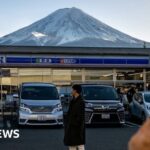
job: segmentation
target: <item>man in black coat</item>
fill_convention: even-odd
[[[73,98],[70,103],[69,108],[67,115],[67,120],[65,126],[64,144],[67,146],[69,146],[69,150],[84,150],[85,140],[85,122],[84,118],[85,110],[85,106],[84,101],[81,95],[82,90],[81,86],[76,84],[72,86],[72,94]]]

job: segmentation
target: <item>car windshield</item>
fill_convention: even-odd
[[[59,99],[58,93],[56,87],[44,86],[24,86],[22,89],[21,98],[27,100],[52,100]]]
[[[150,103],[150,93],[148,94],[144,94],[144,98],[146,102]]]
[[[95,86],[94,86],[87,86],[83,87],[83,96],[85,100],[119,100],[118,94],[117,94],[116,90],[112,87]]]

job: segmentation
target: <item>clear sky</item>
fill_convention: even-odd
[[[7,34],[17,30],[25,26],[27,26],[36,21],[45,17],[54,11],[61,8],[65,8],[76,7],[80,9],[101,21],[121,31],[139,39],[145,40],[150,42],[150,0],[0,0],[0,37]]]

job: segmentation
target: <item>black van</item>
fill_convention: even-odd
[[[87,124],[107,123],[115,123],[124,124],[125,122],[125,113],[123,105],[121,102],[121,100],[116,91],[114,87],[106,85],[90,84],[82,84],[82,94],[84,98],[85,102],[85,107],[86,105],[85,112],[85,120]]]
[[[85,120],[86,124],[101,124],[105,123],[124,124],[125,122],[125,112],[123,104],[121,103],[121,99],[117,93],[115,88],[111,86],[106,85],[94,84],[80,84],[82,88],[82,95],[85,101]],[[64,120],[67,113],[67,112],[71,98],[69,95],[68,97],[64,97],[61,99],[63,108]]]

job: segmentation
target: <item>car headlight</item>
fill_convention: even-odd
[[[31,113],[31,110],[27,107],[28,106],[22,103],[20,105],[20,110],[26,112]]]
[[[147,110],[149,110],[150,112],[150,106],[146,106]]]
[[[93,104],[91,103],[85,103],[85,111],[89,111],[87,112],[92,111],[93,111]]]
[[[56,113],[57,112],[62,111],[62,107],[61,104],[57,104],[54,108],[52,112],[52,113]]]
[[[89,107],[87,108],[91,107],[89,108],[93,107],[93,104],[91,103],[87,103],[86,102],[85,107]]]

